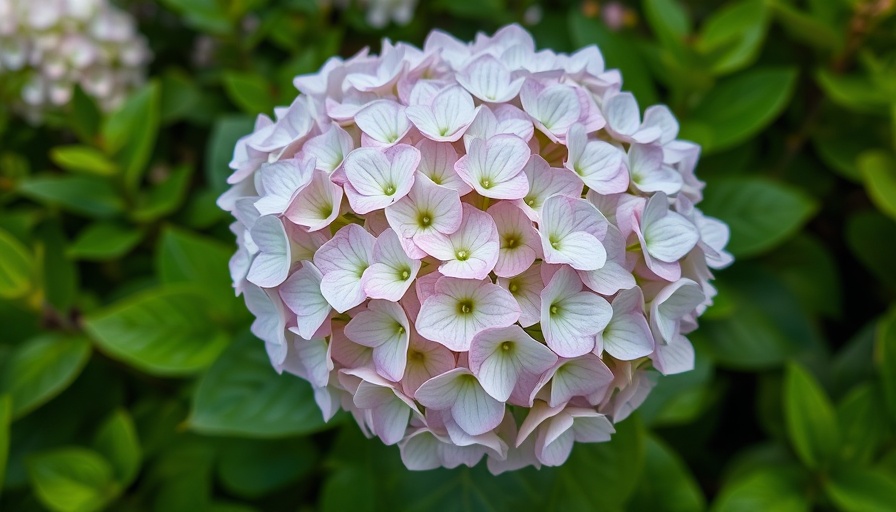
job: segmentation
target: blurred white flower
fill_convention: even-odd
[[[66,104],[71,100],[75,87],[79,86],[105,110],[113,109],[122,102],[128,91],[144,81],[146,64],[151,57],[145,38],[138,32],[134,18],[103,0],[0,0],[0,84],[0,92],[12,95],[11,101],[15,109],[34,122],[39,121],[46,112]]]

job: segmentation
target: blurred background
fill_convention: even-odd
[[[896,6],[892,0],[419,0],[180,0],[115,2],[119,9],[100,18],[84,0],[69,22],[59,0],[31,0],[31,17],[15,15],[26,1],[0,0],[0,510],[6,511],[441,511],[714,511],[896,510],[896,126]],[[640,412],[618,425],[612,443],[578,446],[564,467],[492,477],[483,467],[413,473],[403,469],[396,448],[363,438],[355,424],[341,416],[324,425],[307,383],[272,371],[261,343],[248,334],[249,313],[232,292],[226,263],[235,249],[227,215],[216,207],[236,139],[252,130],[255,115],[292,102],[294,75],[316,71],[330,55],[350,56],[367,45],[377,52],[382,38],[419,44],[434,27],[466,40],[514,21],[531,30],[539,46],[565,52],[596,43],[643,107],[665,102],[680,117],[682,137],[703,145],[697,176],[707,182],[702,210],[730,224],[735,265],[717,274],[718,295],[691,338],[698,350],[695,371],[661,379]],[[110,55],[107,67],[79,67],[87,55]],[[41,63],[21,45],[39,31]],[[90,36],[68,39],[53,36],[74,28]]]

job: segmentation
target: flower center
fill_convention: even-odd
[[[508,249],[514,249],[519,245],[520,241],[520,237],[516,234],[512,234],[505,237],[503,241],[503,248]]]
[[[514,294],[518,291],[519,291],[520,287],[516,282],[510,282],[508,286],[509,291]]]
[[[465,300],[458,303],[458,313],[465,315],[472,313],[473,309],[473,304],[471,300]]]
[[[384,192],[385,194],[390,196],[394,194],[396,190],[395,186],[391,184],[389,184],[384,188]]]
[[[483,178],[480,182],[481,186],[485,189],[487,189],[491,188],[492,184],[492,182],[487,178]]]
[[[411,350],[408,354],[408,358],[411,360],[419,362],[423,362],[425,360],[425,356],[422,352],[415,350]]]
[[[555,315],[557,315],[560,311],[560,307],[556,304],[552,304],[549,309],[552,316]]]
[[[431,226],[432,222],[432,215],[428,212],[421,212],[418,217],[418,222],[421,227],[427,227]]]
[[[502,351],[506,352],[512,349],[513,347],[513,342],[509,341],[506,341],[501,344]]]
[[[401,279],[402,280],[406,280],[410,277],[410,273],[409,269],[404,268],[406,269],[402,269],[399,275]]]
[[[526,197],[524,200],[527,205],[534,208],[535,204],[535,198],[531,197]]]
[[[456,252],[456,259],[459,261],[465,261],[470,258],[470,252],[464,249],[461,249]]]

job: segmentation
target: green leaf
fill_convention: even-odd
[[[238,318],[246,316],[246,310],[243,301],[234,295],[229,269],[229,260],[233,251],[218,241],[177,228],[167,227],[163,232],[157,247],[155,258],[155,267],[158,275],[164,283],[192,283],[206,291],[213,306],[224,314]]]
[[[826,482],[825,490],[833,502],[844,512],[888,512],[893,510],[894,503],[896,503],[896,479],[882,471],[863,468],[851,468],[838,471]]]
[[[274,440],[227,439],[220,446],[217,470],[217,475],[227,489],[242,497],[257,498],[288,485],[314,470],[318,452],[309,438],[290,438],[292,439]]]
[[[231,345],[202,377],[193,397],[192,408],[188,422],[190,428],[204,434],[262,438],[273,438],[304,434],[321,430],[325,427],[320,410],[314,400],[310,385],[304,380],[289,374],[278,375],[271,365],[262,342],[249,335],[242,335]]]
[[[862,174],[867,192],[877,207],[892,218],[896,220],[896,161],[888,152],[875,150],[860,154],[858,162],[858,166]]]
[[[742,0],[728,5],[714,12],[704,23],[696,46],[697,50],[708,56],[711,63],[711,70],[716,74],[725,74],[744,68],[754,61],[762,48],[767,26],[767,14],[763,0]]]
[[[119,409],[113,413],[102,425],[97,433],[93,443],[93,448],[110,462],[116,482],[126,489],[139,473],[142,456],[141,448],[132,418],[125,410]]]
[[[843,33],[822,20],[796,9],[780,0],[765,0],[773,11],[776,19],[793,39],[807,43],[817,48],[833,52],[841,50],[843,43]],[[837,2],[826,2],[831,5]]]
[[[165,123],[173,122],[185,117],[189,117],[196,105],[202,101],[202,92],[187,73],[173,69],[169,69],[163,74],[161,84],[160,111],[161,121]]]
[[[569,13],[569,20],[570,37],[577,48],[593,44],[598,46],[604,57],[607,68],[619,68],[625,81],[625,89],[631,91],[637,99],[642,109],[658,102],[658,96],[654,84],[644,60],[638,50],[637,42],[624,34],[619,34],[611,31],[600,21],[582,16],[578,10],[573,8]]]
[[[880,321],[875,334],[875,347],[874,359],[879,372],[886,404],[892,419],[896,422],[896,309],[894,309]]]
[[[160,87],[157,82],[152,81],[129,97],[125,103],[108,117],[102,129],[103,140],[107,151],[114,155],[122,169],[125,186],[131,190],[136,189],[150,160],[158,132],[160,121]]]
[[[615,510],[620,508],[629,498],[635,490],[645,463],[645,430],[636,416],[616,425],[616,432],[609,443],[577,443],[569,459],[556,470],[556,483],[549,497],[549,510]],[[588,479],[583,479],[583,475],[588,475]]]
[[[645,469],[637,489],[627,505],[628,509],[661,512],[699,512],[705,509],[705,502],[701,491],[689,469],[673,450],[655,437],[648,436],[646,446]]]
[[[71,103],[71,109],[68,115],[68,124],[81,140],[87,143],[93,142],[99,130],[102,118],[102,114],[93,99],[84,92],[79,85],[74,88],[74,92]]]
[[[113,222],[99,221],[91,224],[81,231],[68,249],[67,254],[74,259],[97,261],[105,261],[119,258],[129,252],[139,243],[143,236],[143,232],[137,228]]]
[[[4,487],[6,468],[10,445],[10,426],[12,422],[12,398],[8,395],[0,395],[0,496]]]
[[[662,45],[668,48],[683,46],[685,39],[691,31],[691,22],[683,6],[676,0],[643,0],[643,8],[646,20],[655,35]]]
[[[221,116],[214,124],[205,155],[205,176],[207,181],[218,194],[223,193],[228,187],[226,180],[232,172],[228,165],[232,157],[235,145],[238,139],[252,132],[253,126],[252,118],[240,115]]]
[[[712,512],[808,512],[811,506],[805,490],[805,482],[799,471],[791,468],[775,467],[767,467],[744,476],[730,483],[723,488],[713,505]]]
[[[833,459],[840,447],[840,435],[836,417],[830,401],[816,381],[806,370],[792,362],[786,368],[783,394],[785,419],[789,438],[797,454],[806,465],[812,468],[824,467]]]
[[[193,171],[192,166],[183,165],[173,168],[163,181],[155,184],[147,191],[143,191],[138,195],[136,207],[130,211],[131,218],[138,222],[151,222],[174,212],[183,202],[186,197]]]
[[[271,112],[276,103],[273,95],[264,77],[258,75],[231,71],[224,74],[224,83],[226,92],[233,103],[250,115]]]
[[[224,36],[233,30],[233,24],[227,15],[227,10],[216,0],[163,0],[163,3],[183,15],[184,21],[193,27],[202,31]]]
[[[768,251],[794,235],[818,210],[817,202],[800,190],[787,185],[756,177],[743,177],[718,180],[705,190],[705,199],[701,206],[705,213],[725,221],[731,229],[731,239],[727,249],[738,257],[754,256]]]
[[[887,88],[881,87],[868,75],[856,73],[844,75],[837,74],[826,68],[819,68],[815,74],[816,81],[828,98],[839,106],[855,112],[876,115],[880,115],[886,112],[893,100],[891,93]]]
[[[721,274],[716,284],[721,296],[726,296],[732,310],[724,316],[702,319],[698,334],[707,338],[706,348],[710,350],[718,364],[737,369],[757,370],[776,367],[800,354],[824,353],[824,347],[814,324],[800,307],[797,299],[783,283],[760,267],[743,262]]]
[[[88,316],[85,322],[85,328],[101,350],[111,356],[150,374],[164,376],[177,376],[197,373],[211,364],[228,344],[229,337],[215,322],[211,316],[206,294],[188,287],[162,287],[145,291]]]
[[[118,170],[116,164],[112,162],[100,151],[90,146],[78,145],[71,145],[67,146],[57,146],[50,151],[50,156],[51,160],[63,169],[69,171],[79,173],[93,174],[103,176],[109,176],[115,174]]]
[[[896,289],[896,265],[892,265],[896,258],[896,222],[892,219],[874,212],[866,212],[854,215],[849,219],[846,230],[846,237],[854,256],[873,272],[875,276],[892,289]]]
[[[28,251],[23,245],[6,231],[0,230],[0,298],[6,299],[19,297],[26,294],[31,288],[31,282],[33,275],[33,263]]]
[[[29,477],[35,493],[44,506],[54,511],[63,512],[88,512],[102,509],[119,491],[113,479],[112,469],[108,462],[95,452],[81,448],[62,448],[32,457],[29,463]]]
[[[717,86],[710,90],[702,100],[686,118],[682,119],[681,138],[692,140],[702,145],[704,152],[711,153],[732,147],[749,139],[758,133],[778,117],[787,105],[793,93],[796,82],[797,72],[791,68],[766,68],[750,70],[719,82]]]
[[[77,265],[66,254],[67,239],[59,220],[52,219],[39,225],[35,233],[35,246],[36,258],[40,263],[41,272],[39,280],[47,302],[61,312],[67,312],[71,307],[77,293],[79,277]]]
[[[0,392],[9,394],[12,398],[12,412],[14,419],[23,416],[53,398],[69,386],[81,372],[90,357],[91,349],[89,342],[82,337],[69,337],[59,334],[46,334],[33,339],[17,347],[0,376]]]
[[[807,311],[820,313],[833,318],[840,317],[842,310],[842,297],[840,279],[837,264],[828,249],[821,242],[811,235],[801,233],[784,244],[762,260],[764,266],[777,275],[794,293]]]
[[[74,176],[47,176],[31,178],[20,182],[18,189],[25,196],[45,204],[58,206],[76,213],[83,214],[91,217],[104,218],[113,216],[124,210],[124,202],[121,196],[108,180],[100,177],[81,175]]]
[[[866,465],[870,463],[881,445],[889,436],[889,429],[885,415],[880,414],[881,409],[887,407],[882,394],[877,388],[866,383],[854,388],[838,405],[836,415],[838,419],[842,440],[840,454],[840,459],[848,462]]]

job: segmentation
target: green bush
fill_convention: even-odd
[[[340,12],[308,0],[166,0],[129,4],[155,53],[149,81],[106,115],[82,92],[37,127],[16,117],[9,102],[0,108],[0,510],[88,511],[441,510],[865,511],[896,509],[896,30],[894,1],[881,0],[651,0],[624,2],[620,26],[607,27],[607,3],[594,0],[422,0],[410,25],[372,29],[357,5]],[[216,207],[236,139],[251,130],[253,117],[293,99],[292,76],[314,71],[331,55],[347,56],[383,37],[420,44],[433,27],[463,38],[525,20],[541,46],[564,52],[596,43],[643,105],[666,102],[682,122],[682,137],[703,145],[698,176],[707,182],[703,210],[730,224],[735,265],[717,274],[720,293],[692,337],[698,351],[695,371],[661,379],[651,397],[608,443],[577,446],[564,467],[490,476],[485,468],[408,472],[394,450],[364,439],[355,424],[340,416],[325,425],[306,382],[273,372],[261,344],[248,333],[249,312],[231,290],[227,262],[234,248],[227,214]]]

